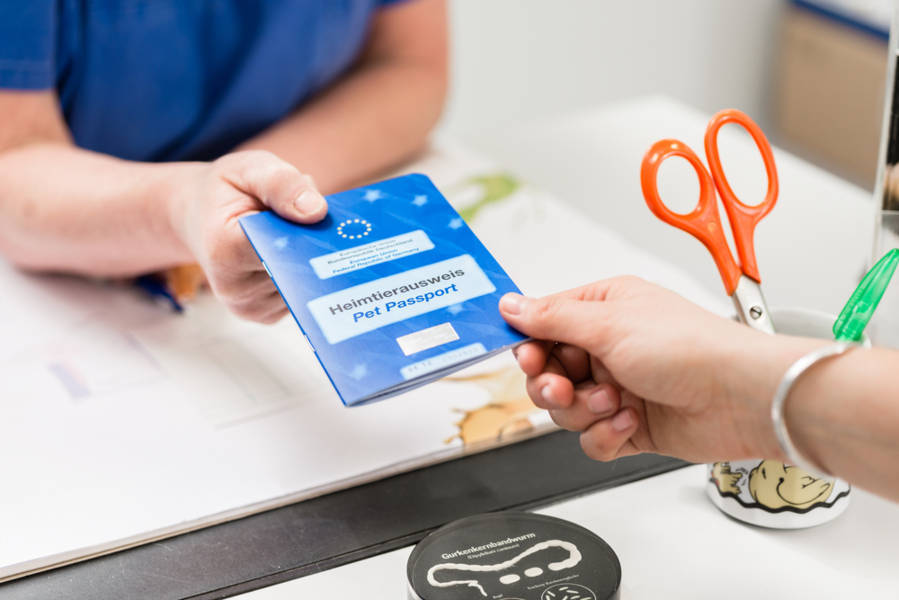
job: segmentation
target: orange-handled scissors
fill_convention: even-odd
[[[702,242],[713,256],[728,294],[734,301],[738,315],[743,322],[757,329],[774,334],[774,327],[760,287],[761,280],[755,256],[753,235],[757,223],[772,210],[778,195],[778,178],[771,148],[761,129],[746,114],[736,110],[725,110],[716,114],[707,125],[704,143],[709,166],[708,171],[695,152],[681,141],[672,139],[660,140],[653,145],[643,159],[641,171],[641,185],[645,200],[651,211],[663,221],[689,233]],[[724,173],[720,160],[717,138],[721,127],[728,123],[737,123],[750,134],[761,154],[768,179],[767,192],[763,202],[753,206],[745,204],[737,198]],[[683,157],[692,165],[699,179],[700,194],[698,204],[689,214],[678,214],[669,209],[660,198],[657,185],[658,170],[664,160],[673,156]],[[720,195],[730,223],[739,259],[738,265],[727,244],[717,206],[717,195]]]

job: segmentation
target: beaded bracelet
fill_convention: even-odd
[[[775,434],[784,453],[790,463],[797,466],[810,474],[819,476],[834,477],[805,458],[796,448],[786,427],[785,418],[785,402],[792,388],[801,375],[818,362],[828,358],[842,354],[860,345],[848,342],[838,342],[831,345],[819,348],[801,357],[790,366],[784,375],[775,393],[771,407],[771,416]]]

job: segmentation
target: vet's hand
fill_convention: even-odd
[[[236,314],[244,318],[265,323],[277,321],[288,311],[238,223],[239,217],[269,208],[290,221],[308,224],[320,221],[327,214],[327,204],[310,177],[271,153],[254,150],[232,153],[210,163],[189,163],[185,165],[179,196],[171,201],[170,212],[174,227],[203,270],[214,293]]]

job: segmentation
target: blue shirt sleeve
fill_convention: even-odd
[[[54,0],[7,1],[0,1],[0,88],[19,89],[46,89],[54,87],[55,81],[54,61],[56,33],[56,16]]]

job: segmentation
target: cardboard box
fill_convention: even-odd
[[[779,143],[855,182],[868,188],[873,188],[877,163],[882,116],[888,44],[883,38],[862,29],[793,4],[788,8],[781,34],[781,47],[776,65],[774,111]]]

